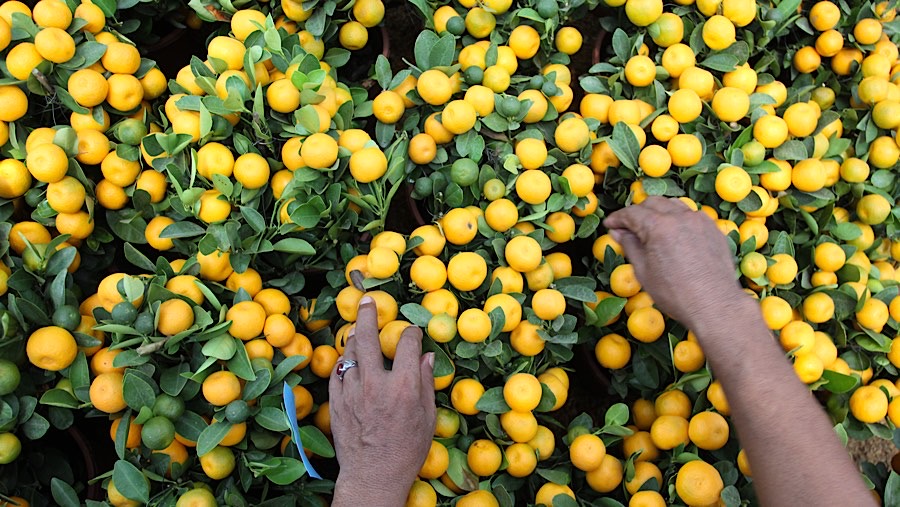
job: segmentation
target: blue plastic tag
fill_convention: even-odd
[[[293,440],[299,452],[300,456],[309,476],[316,479],[323,479],[309,461],[304,451],[296,417],[295,398],[290,386],[285,381],[283,389],[283,398],[286,418],[291,430]]]

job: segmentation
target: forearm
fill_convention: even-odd
[[[751,463],[756,491],[762,505],[811,505],[822,506],[871,505],[873,501],[848,454],[835,435],[830,420],[804,384],[799,380],[763,320],[757,302],[738,292],[727,303],[727,315],[703,315],[692,325],[730,404],[737,433]]]

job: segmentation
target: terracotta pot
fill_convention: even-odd
[[[606,31],[601,29],[598,33],[593,46],[592,55],[592,64],[600,63],[602,53],[604,48],[604,44],[608,34]]]
[[[412,184],[405,183],[400,191],[402,192],[407,204],[406,208],[409,214],[409,218],[418,226],[425,225],[431,222],[424,217],[429,214],[423,209],[424,205],[419,201],[412,197],[412,192],[413,188]]]
[[[575,366],[575,371],[582,384],[593,392],[606,393],[610,385],[610,380],[604,368],[596,360],[593,347],[587,344],[576,345],[574,358]]]
[[[66,431],[67,436],[72,440],[81,452],[82,459],[84,466],[84,472],[87,479],[89,481],[100,474],[97,465],[93,450],[87,438],[75,426],[70,426]],[[105,498],[105,493],[100,482],[96,482],[92,483],[88,482],[86,495],[88,499],[101,500]]]

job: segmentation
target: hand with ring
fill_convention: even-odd
[[[365,295],[360,302],[355,330],[346,345],[343,359],[337,362],[329,384],[331,425],[340,470],[332,503],[333,507],[366,505],[374,507],[404,505],[409,490],[429,451],[435,427],[435,408],[433,382],[433,353],[422,354],[422,334],[419,328],[411,325],[402,332],[391,370],[385,370],[380,342],[375,300]]]

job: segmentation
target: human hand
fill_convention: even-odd
[[[613,238],[622,245],[625,256],[634,267],[635,275],[660,309],[691,329],[700,319],[741,293],[736,279],[733,258],[724,237],[712,221],[703,213],[692,211],[679,200],[659,197],[648,197],[643,203],[625,208],[610,215],[604,222]]]
[[[342,381],[334,370],[329,383],[331,425],[340,472],[335,489],[333,507],[349,505],[391,506],[404,505],[409,490],[429,451],[435,427],[435,407],[433,383],[433,353],[422,355],[421,330],[413,325],[402,331],[391,371],[385,370],[379,339],[376,304],[371,297],[365,296],[360,300],[357,325],[344,350],[344,358],[357,361],[358,365],[345,371]]]

